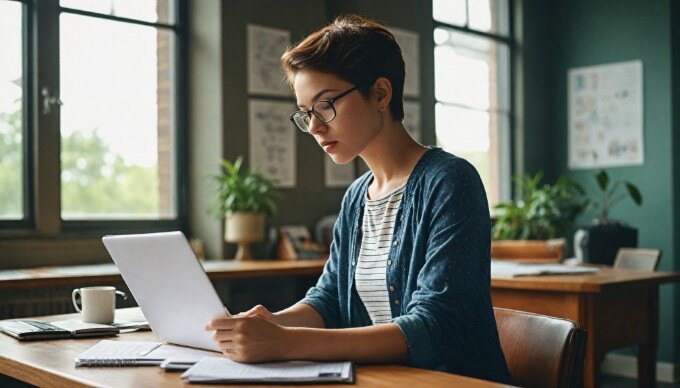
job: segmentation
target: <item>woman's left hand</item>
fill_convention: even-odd
[[[224,355],[233,361],[247,363],[252,363],[285,359],[286,348],[285,344],[288,336],[288,329],[259,316],[233,316],[231,317],[218,317],[214,319],[205,326],[205,330],[215,330],[213,337]]]

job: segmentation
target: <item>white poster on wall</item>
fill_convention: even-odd
[[[280,58],[290,44],[290,31],[249,24],[247,27],[247,41],[248,61],[247,65],[248,71],[248,93],[255,93],[282,96],[290,96],[290,91],[285,82],[285,76],[280,65]]]
[[[336,164],[329,155],[324,152],[324,165],[325,175],[324,173],[325,186],[329,188],[346,188],[353,182],[356,176],[355,173],[355,162],[353,160],[345,164]]]
[[[421,117],[420,102],[404,101],[404,120],[403,122],[404,126],[413,138],[418,142],[422,142]]]
[[[642,165],[644,161],[643,118],[643,66],[641,60],[570,69],[568,73],[568,123],[569,169],[582,169],[634,165]]]
[[[296,131],[289,119],[289,115],[295,108],[292,103],[251,99],[249,103],[249,142],[250,166],[267,178],[276,180],[276,186],[282,188],[291,188],[296,186],[296,172],[295,168],[296,154],[295,137]]]
[[[404,96],[417,97],[420,95],[420,78],[419,61],[420,57],[419,50],[419,35],[414,32],[398,28],[390,28],[390,30],[393,34],[402,51],[406,68],[406,75],[404,83]]]

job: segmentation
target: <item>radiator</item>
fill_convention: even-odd
[[[71,301],[71,297],[72,287],[50,287],[48,288],[29,288],[0,290],[0,319],[17,318],[40,316],[70,313],[75,311]]]
[[[71,297],[71,293],[75,287],[71,286],[52,286],[50,287],[39,287],[12,289],[0,289],[0,319],[20,318],[75,313],[75,309],[72,304]],[[117,307],[120,308],[137,306],[134,300],[131,296],[128,300],[123,301],[122,298],[117,298]],[[129,290],[122,284],[111,284],[119,290],[125,292],[130,296]]]

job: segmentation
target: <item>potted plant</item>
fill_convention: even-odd
[[[617,180],[612,183],[606,171],[600,170],[595,176],[599,193],[590,203],[597,213],[597,217],[593,219],[593,225],[581,228],[575,234],[574,243],[577,259],[594,263],[611,265],[620,247],[637,247],[637,229],[615,220],[609,219],[609,213],[612,207],[627,198],[631,198],[636,205],[641,206],[643,201],[642,196],[637,186],[627,180]]]
[[[260,241],[264,239],[265,216],[272,216],[277,210],[276,203],[281,194],[276,190],[274,182],[251,170],[242,170],[242,158],[240,155],[233,164],[226,159],[221,162],[222,170],[221,174],[213,176],[216,183],[218,193],[216,207],[217,216],[225,219],[225,241],[239,244],[236,256],[236,260],[247,260],[251,259],[249,244]]]
[[[571,230],[578,214],[584,210],[589,202],[583,197],[584,191],[580,185],[564,176],[560,177],[554,185],[542,184],[543,173],[539,172],[533,176],[529,174],[517,176],[513,179],[519,198],[515,201],[500,203],[495,206],[496,217],[492,230],[492,248],[491,257],[496,258],[532,258],[558,261],[562,259],[564,255],[565,236]]]

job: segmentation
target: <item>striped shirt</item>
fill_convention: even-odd
[[[368,312],[373,324],[386,323],[392,318],[386,279],[387,262],[390,249],[393,231],[396,223],[396,216],[406,184],[405,183],[380,199],[370,200],[366,197],[366,205],[364,209],[362,229],[363,234],[355,275],[355,283],[357,291]]]

